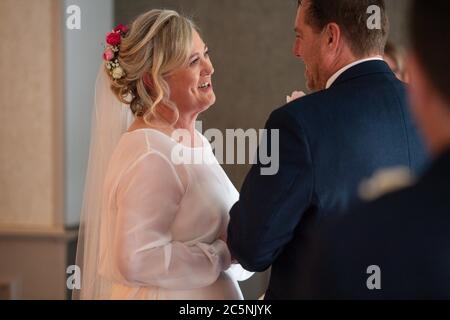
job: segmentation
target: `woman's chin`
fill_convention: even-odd
[[[205,112],[206,111],[212,107],[214,105],[215,101],[211,103],[209,103],[202,108],[201,112]]]
[[[203,111],[206,111],[207,110],[214,105],[216,101],[216,98],[213,92],[212,95],[204,105]]]

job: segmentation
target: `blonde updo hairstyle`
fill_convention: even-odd
[[[161,119],[173,124],[178,120],[179,114],[177,107],[174,102],[170,101],[170,89],[164,78],[177,69],[187,65],[192,46],[192,39],[193,31],[198,29],[192,21],[171,10],[152,10],[139,16],[131,25],[129,31],[120,44],[119,63],[126,74],[122,79],[112,80],[112,90],[121,102],[130,105],[131,110],[136,117],[141,117],[148,125],[152,119]],[[173,119],[162,118],[158,109],[162,104],[173,111]]]

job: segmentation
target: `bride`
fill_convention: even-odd
[[[129,28],[121,25],[107,35],[107,46],[104,56],[105,64],[100,70],[96,85],[96,103],[94,113],[91,146],[77,256],[77,265],[81,267],[82,289],[74,294],[74,298],[95,299],[243,299],[238,283],[252,275],[233,262],[225,241],[229,209],[238,199],[238,193],[216,160],[208,140],[195,130],[196,117],[216,102],[211,79],[214,71],[207,49],[192,21],[171,10],[152,10],[138,17]],[[181,163],[175,159],[172,150],[176,148],[205,161],[199,164]]]

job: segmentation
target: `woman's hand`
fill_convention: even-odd
[[[220,236],[219,237],[218,239],[223,241],[226,245],[227,243],[227,234],[225,233]],[[231,258],[231,264],[239,264],[239,263],[232,255]],[[231,255],[231,252],[230,253]]]
[[[302,91],[295,91],[290,95],[292,96],[287,96],[286,99],[287,103],[289,103],[295,100],[305,96],[306,94]]]

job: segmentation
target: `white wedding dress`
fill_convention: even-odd
[[[252,275],[239,265],[230,265],[230,253],[224,241],[229,220],[228,211],[238,199],[239,194],[215,158],[208,140],[202,136],[203,146],[198,148],[187,148],[162,132],[152,129],[140,129],[123,134],[111,158],[105,178],[100,241],[100,275],[110,282],[109,297],[100,297],[114,299],[242,299],[242,294],[237,282],[248,278]],[[186,152],[206,160],[201,164],[175,164],[171,153],[174,147],[181,148]]]

